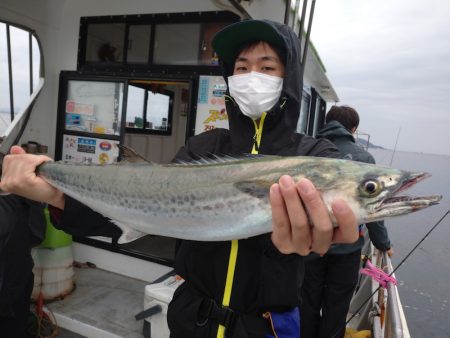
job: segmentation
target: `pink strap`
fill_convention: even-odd
[[[379,282],[382,287],[387,288],[387,284],[390,282],[394,284],[395,285],[397,285],[397,280],[393,277],[386,273],[382,270],[378,268],[371,263],[370,259],[367,259],[365,266],[365,268],[360,269],[360,273],[364,274],[369,276],[378,282]]]

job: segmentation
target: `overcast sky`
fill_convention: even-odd
[[[361,120],[359,129],[370,134],[370,142],[393,150],[398,135],[397,150],[444,154],[450,155],[450,0],[317,0],[315,10],[311,38],[327,70],[327,74],[340,98],[340,103],[352,106],[359,112]]]

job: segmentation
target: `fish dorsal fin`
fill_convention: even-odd
[[[120,144],[117,145],[121,152],[121,163],[140,163],[153,164],[152,162],[148,160],[144,157],[136,152],[135,150],[130,147]]]
[[[189,161],[178,160],[170,165],[179,166],[196,166],[207,165],[228,164],[241,162],[246,160],[257,159],[272,157],[277,157],[272,155],[250,154],[246,154],[236,157],[228,155],[220,155],[212,154],[208,156],[197,156],[197,158]]]

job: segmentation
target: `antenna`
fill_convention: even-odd
[[[393,160],[396,150],[398,142],[401,129],[401,128],[400,126],[398,131],[396,140],[392,154],[392,155],[389,166],[391,166],[393,161]]]

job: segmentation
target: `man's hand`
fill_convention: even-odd
[[[58,208],[63,209],[65,200],[64,194],[52,186],[36,175],[36,168],[41,164],[47,161],[51,161],[51,158],[43,155],[36,155],[26,154],[24,150],[18,146],[13,146],[10,151],[10,155],[4,156],[2,168],[2,175],[0,183],[0,190],[16,194],[29,199],[50,204]]]
[[[305,256],[314,251],[322,255],[326,253],[332,243],[354,243],[358,238],[358,226],[356,218],[353,212],[343,200],[335,200],[332,205],[332,211],[339,225],[334,229],[326,207],[319,193],[308,179],[302,179],[296,184],[290,176],[282,176],[277,184],[272,185],[270,192],[270,200],[272,208],[273,230],[271,240],[281,253],[287,254],[294,253]]]

